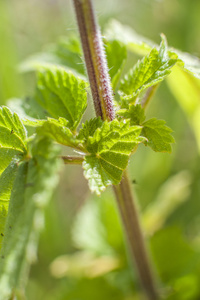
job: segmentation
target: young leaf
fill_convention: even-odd
[[[130,154],[133,150],[140,142],[144,141],[144,138],[140,137],[141,130],[141,126],[134,126],[130,127],[130,123],[128,122],[125,123],[115,120],[111,122],[104,122],[102,127],[96,129],[93,136],[89,136],[86,142],[86,148],[90,155],[86,155],[85,160],[83,163],[84,173],[85,177],[89,180],[89,184],[91,191],[95,191],[98,195],[109,185],[114,184],[118,184],[122,177],[123,171],[127,166]]]
[[[24,288],[24,283],[28,265],[35,259],[39,233],[44,222],[44,209],[50,199],[58,181],[58,169],[57,150],[55,150],[49,140],[42,140],[33,147],[33,158],[28,162],[22,162],[19,167],[13,187],[10,202],[8,214],[6,222],[5,231],[0,257],[0,283],[1,299],[5,300],[10,299],[14,292],[22,287]]]
[[[133,125],[142,125],[145,119],[145,114],[144,110],[140,104],[134,105],[135,104],[130,104],[128,108],[129,109],[122,109],[118,111],[117,112],[118,115],[121,116],[126,119],[130,119],[130,124]]]
[[[109,71],[109,73],[111,78],[113,89],[115,89],[122,72],[123,67],[127,57],[127,52],[126,48],[123,44],[116,40],[111,40],[113,41],[106,41],[105,44],[106,55],[108,63]]]
[[[120,90],[122,95],[129,96],[129,101],[133,101],[138,95],[140,93],[145,89],[151,86],[156,84],[164,79],[171,71],[172,66],[176,63],[176,59],[170,59],[167,53],[167,47],[165,39],[163,37],[160,47],[159,51],[155,48],[152,49],[149,55],[146,56],[134,66],[121,82],[120,86]]]
[[[9,164],[14,157],[16,157],[20,159],[27,153],[26,136],[26,131],[19,117],[16,113],[13,114],[7,107],[4,107],[0,108],[0,175],[3,171]]]
[[[65,146],[74,147],[76,148],[82,142],[80,139],[76,138],[72,132],[68,127],[68,122],[67,120],[63,118],[59,118],[58,120],[50,118],[48,118],[46,122],[45,120],[42,125],[42,126],[37,128],[37,133],[41,135],[47,136],[56,141],[57,143],[65,145]]]
[[[89,121],[87,120],[83,125],[82,123],[82,128],[80,130],[78,137],[78,139],[87,141],[88,137],[93,136],[97,128],[100,128],[102,126],[103,122],[99,116],[98,118],[94,118],[89,120]]]
[[[162,120],[158,120],[155,118],[151,118],[153,119],[150,119],[144,123],[143,124],[142,135],[146,137],[148,141],[145,143],[149,146],[155,151],[158,152],[168,152],[170,153],[172,151],[171,144],[175,142],[174,139],[171,134],[172,130],[164,124],[166,123],[166,122]]]
[[[86,92],[87,83],[81,79],[68,72],[62,68],[57,67],[49,69],[45,68],[41,70],[38,74],[38,81],[37,88],[36,99],[40,104],[52,117],[57,118],[62,117],[67,119],[69,128],[73,130],[77,127],[87,106],[87,90]]]
[[[0,176],[0,248],[1,250],[2,241],[4,237],[4,230],[8,209],[11,192],[13,185],[13,181],[14,181],[17,170],[18,167],[17,162],[11,162],[10,164],[3,172]]]
[[[125,44],[128,50],[132,51],[134,53],[141,55],[146,55],[154,47],[158,48],[158,45],[156,43],[137,33],[129,26],[120,24],[117,20],[111,20],[108,25],[105,36],[109,39],[115,39]],[[171,47],[168,48],[168,54],[170,58],[177,58],[177,65],[197,78],[200,79],[200,61],[198,57]]]

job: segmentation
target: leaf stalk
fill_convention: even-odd
[[[84,162],[84,157],[72,156],[61,156],[60,158],[63,160],[64,164],[82,164],[83,160]]]

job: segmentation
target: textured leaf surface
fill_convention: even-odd
[[[156,84],[164,79],[171,71],[172,66],[176,63],[176,59],[170,59],[167,53],[167,46],[164,38],[161,43],[159,51],[155,48],[152,49],[149,55],[146,56],[134,66],[121,82],[120,86],[120,90],[122,93],[132,97],[128,100],[134,100],[137,95],[145,89],[151,86]]]
[[[141,105],[137,104],[138,105],[130,104],[128,108],[129,109],[122,109],[118,111],[117,110],[117,114],[125,118],[126,119],[130,119],[130,124],[133,125],[142,125],[145,119],[145,114],[144,110]]]
[[[82,140],[82,139],[86,141],[88,140],[88,138],[93,136],[97,128],[103,127],[102,126],[103,122],[99,116],[98,118],[94,118],[86,121],[86,122],[82,124],[82,128],[81,128],[79,133],[78,138]]]
[[[65,145],[65,146],[74,147],[75,147],[82,142],[76,138],[72,132],[68,127],[68,122],[67,120],[63,118],[59,118],[58,120],[50,118],[48,118],[48,120],[43,122],[43,124],[42,126],[37,128],[37,133],[39,133],[41,135],[47,136],[59,143]]]
[[[156,43],[137,33],[130,27],[126,25],[124,25],[119,22],[115,20],[111,20],[108,25],[105,36],[111,39],[115,39],[125,44],[129,50],[133,52],[141,55],[145,55],[154,47],[158,48],[158,45]],[[200,80],[200,59],[197,57],[188,53],[179,50],[169,46],[168,50],[168,54],[170,58],[177,57],[177,63],[180,67],[189,72],[194,76]]]
[[[96,129],[93,136],[88,137],[86,143],[86,147],[87,151],[92,154],[86,156],[83,165],[85,177],[89,180],[89,184],[91,191],[95,191],[98,195],[104,190],[106,186],[113,184],[118,184],[121,180],[123,171],[126,167],[128,163],[129,157],[134,148],[141,142],[144,141],[144,138],[140,137],[141,130],[141,126],[134,126],[130,127],[130,122],[119,122],[115,120],[109,123],[105,121],[101,127]]]
[[[1,299],[6,300],[10,299],[13,291],[19,289],[22,284],[24,289],[24,282],[26,274],[26,267],[35,259],[39,232],[44,222],[44,209],[52,195],[52,193],[58,181],[58,177],[57,173],[58,167],[58,160],[56,159],[57,151],[53,150],[52,144],[43,140],[33,148],[33,158],[28,162],[24,162],[20,164],[12,190],[7,220],[6,221],[5,232],[0,257],[0,283]]]
[[[126,48],[123,44],[116,40],[111,40],[113,41],[106,41],[105,44],[106,55],[108,64],[109,72],[111,78],[113,89],[115,89],[122,72],[124,64],[126,60],[127,56],[127,52]]]
[[[162,120],[157,120],[156,118],[152,118],[145,122],[143,125],[142,135],[146,137],[148,139],[147,144],[149,146],[155,151],[158,152],[172,152],[171,143],[175,143],[174,139],[171,134],[172,130],[164,124],[166,123],[166,122]]]
[[[78,125],[86,108],[87,104],[87,93],[86,91],[87,83],[81,79],[68,72],[62,68],[55,68],[47,69],[43,68],[38,74],[38,79],[36,99],[40,104],[52,117],[57,118],[62,117],[68,120],[68,125],[71,129],[75,129]]]
[[[9,164],[14,157],[22,158],[26,153],[27,152],[26,137],[26,131],[20,119],[16,113],[13,114],[7,107],[2,107],[4,108],[0,108],[0,175],[3,171]]]

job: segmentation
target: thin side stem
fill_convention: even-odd
[[[148,299],[154,300],[158,299],[155,284],[153,278],[152,266],[151,266],[142,231],[140,223],[139,216],[136,205],[135,201],[134,201],[130,183],[126,171],[123,173],[123,178],[120,184],[116,186],[113,186],[117,201],[118,208],[120,213],[126,235],[129,242],[129,249],[131,254],[134,259],[137,268],[141,283],[148,296]]]
[[[83,163],[84,159],[83,157],[69,156],[61,156],[60,158],[63,160],[64,164],[79,164],[81,165]]]
[[[85,59],[86,67],[91,87],[94,104],[97,116],[99,116],[104,120],[112,121],[115,117],[113,102],[113,97],[107,65],[104,53],[102,41],[99,29],[95,18],[91,0],[73,0],[75,8],[81,41]],[[158,299],[157,292],[154,284],[154,280],[142,232],[137,211],[134,202],[128,178],[125,172],[123,178],[119,185],[114,187],[116,197],[121,217],[129,246],[132,259],[136,264],[138,271],[140,280],[143,287],[149,300],[154,300]]]

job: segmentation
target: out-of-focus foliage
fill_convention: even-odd
[[[200,81],[176,66],[166,83],[161,84],[148,110],[148,117],[155,115],[159,118],[165,119],[174,132],[176,143],[173,147],[173,155],[158,154],[142,146],[129,166],[130,172],[139,201],[144,227],[149,240],[149,246],[162,283],[160,289],[167,300],[195,300],[200,298],[200,243],[199,239],[200,211],[200,173],[199,169],[200,129],[199,119],[200,111]],[[31,269],[30,278],[26,292],[28,300],[38,299],[57,300],[77,299],[85,300],[102,299],[136,300],[141,298],[131,280],[136,277],[128,266],[121,229],[111,190],[102,195],[102,199],[89,195],[87,185],[78,166],[73,169],[67,166],[63,172],[59,190],[46,211],[46,224],[39,247],[38,261]],[[0,50],[0,104],[10,97],[31,94],[35,79],[29,74],[17,76],[15,71],[19,62],[23,61],[28,56],[37,52],[46,52],[47,43],[55,44],[59,36],[68,36],[75,27],[75,18],[69,2],[61,0],[31,1],[22,0],[18,1],[10,0],[9,2],[2,1],[0,24],[1,45]],[[134,28],[137,32],[159,43],[159,35],[162,31],[167,36],[169,45],[199,56],[200,46],[200,23],[199,16],[200,4],[198,0],[120,1],[95,1],[101,22],[104,28],[111,17]],[[77,68],[77,72],[85,76],[80,50],[75,38],[71,52],[63,39],[56,48],[52,47],[47,62],[51,63],[54,59],[60,57],[58,64],[62,64],[66,59],[71,61],[70,69]],[[130,44],[126,66],[132,66],[140,54],[145,55],[151,50],[152,43],[145,39],[146,45]],[[125,60],[125,51],[116,45],[121,57]],[[128,27],[121,42],[125,42],[129,35]],[[24,104],[28,110],[30,99],[24,99]],[[19,84],[23,80],[23,90]],[[86,114],[94,114],[88,110]],[[121,75],[117,73],[113,78]],[[2,8],[5,2],[6,9]]]

